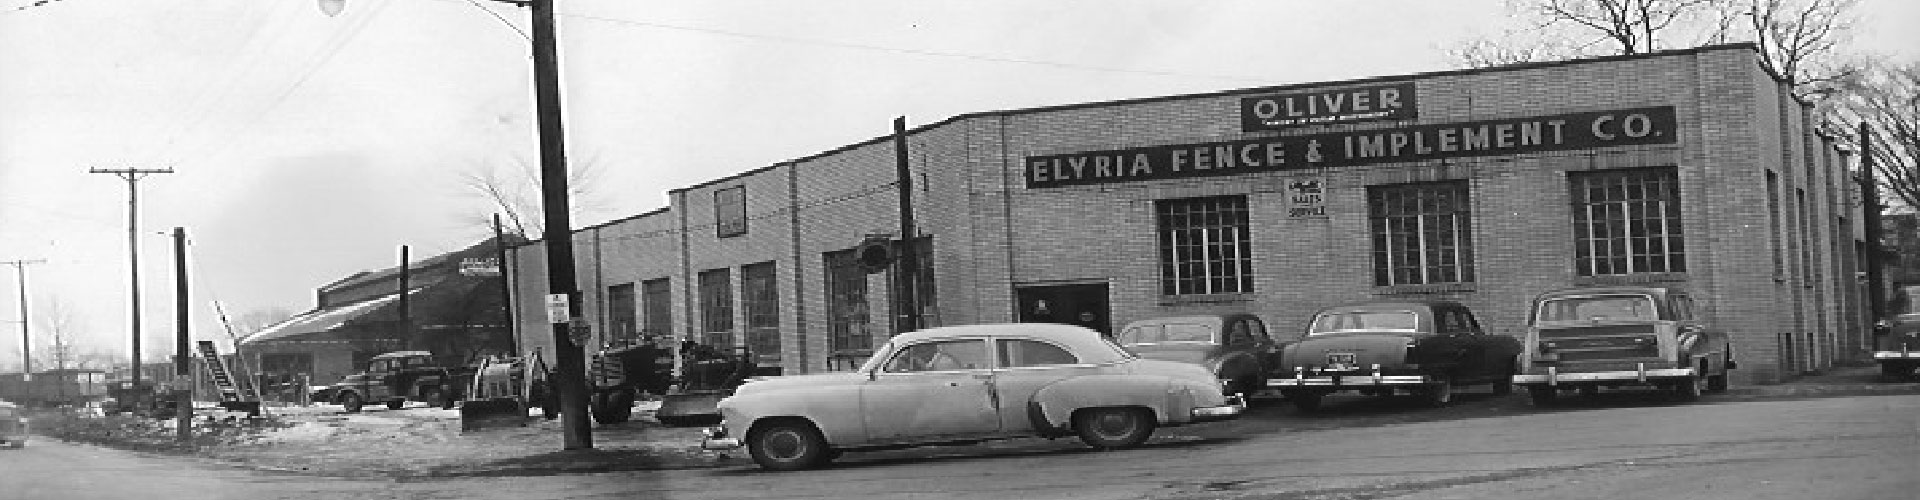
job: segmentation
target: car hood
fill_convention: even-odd
[[[1197,364],[1201,364],[1212,358],[1217,356],[1218,346],[1210,344],[1192,343],[1180,343],[1178,344],[1161,344],[1131,345],[1126,347],[1144,359],[1148,359]]]
[[[1287,348],[1282,361],[1283,367],[1290,371],[1295,367],[1316,368],[1328,365],[1328,353],[1354,353],[1356,365],[1362,367],[1378,364],[1392,366],[1405,363],[1409,343],[1414,339],[1414,335],[1401,333],[1361,333],[1357,332],[1317,336],[1303,340]]]
[[[857,372],[833,372],[829,373],[791,375],[750,379],[735,390],[734,395],[740,395],[798,387],[821,387],[826,386],[858,384],[869,380],[865,374]]]

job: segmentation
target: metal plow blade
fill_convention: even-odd
[[[529,419],[519,402],[511,399],[495,399],[493,400],[469,400],[462,403],[460,410],[462,432],[505,427],[525,427]]]
[[[664,425],[680,427],[716,424],[721,420],[716,404],[725,396],[721,392],[706,393],[672,394],[664,396],[661,404],[655,415],[655,419]]]

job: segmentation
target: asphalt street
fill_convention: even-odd
[[[1071,440],[1026,440],[913,452],[850,454],[829,469],[789,473],[762,472],[741,458],[722,468],[585,474],[406,480],[343,479],[256,472],[174,458],[40,441],[23,450],[0,450],[0,499],[90,499],[165,498],[256,499],[441,498],[486,500],[656,498],[683,499],[849,498],[1198,499],[1789,499],[1907,499],[1920,489],[1920,394],[1762,400],[1712,399],[1696,404],[1675,404],[1633,394],[1607,394],[1561,407],[1535,410],[1518,398],[1466,398],[1449,408],[1425,409],[1398,401],[1364,398],[1332,399],[1320,414],[1303,415],[1283,406],[1268,405],[1235,422],[1162,430],[1150,445],[1128,451],[1095,452]]]

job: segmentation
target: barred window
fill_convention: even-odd
[[[634,337],[636,333],[636,323],[637,315],[634,284],[628,283],[609,287],[607,295],[608,325],[608,330],[607,334],[609,338],[625,339]]]
[[[742,297],[747,323],[748,347],[760,362],[777,365],[781,358],[779,303],[776,274],[776,264],[772,261],[742,266]]]
[[[1219,196],[1157,201],[1156,206],[1163,293],[1169,295],[1236,293],[1249,293],[1253,291],[1248,206],[1246,196]]]
[[[870,328],[871,319],[869,315],[867,293],[867,274],[859,265],[854,250],[843,250],[823,254],[827,294],[827,313],[830,356],[836,357],[855,358],[870,353],[873,346]]]
[[[641,282],[641,297],[643,317],[642,335],[670,336],[672,332],[671,310],[672,312],[670,282],[668,278],[661,278]]]
[[[733,328],[733,300],[731,286],[730,269],[720,268],[700,272],[697,277],[699,286],[702,320],[702,343],[718,347],[734,347]]]
[[[1569,175],[1575,240],[1575,265],[1578,275],[1585,277],[1642,273],[1685,272],[1684,251],[1677,172],[1672,166],[1655,168],[1576,173]]]
[[[714,210],[716,221],[716,237],[729,237],[747,234],[746,200],[744,193],[744,186],[735,186],[714,191]]]
[[[1466,181],[1373,186],[1368,189],[1369,218],[1374,266],[1374,283],[1379,286],[1474,282],[1473,255],[1469,190]]]

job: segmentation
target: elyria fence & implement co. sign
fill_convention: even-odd
[[[1503,155],[1630,145],[1673,144],[1679,132],[1673,107],[1653,107],[1395,128],[1178,145],[1157,146],[1026,157],[1024,174],[1027,188],[1047,188],[1080,185],[1254,173],[1293,169],[1349,166],[1448,158]]]

